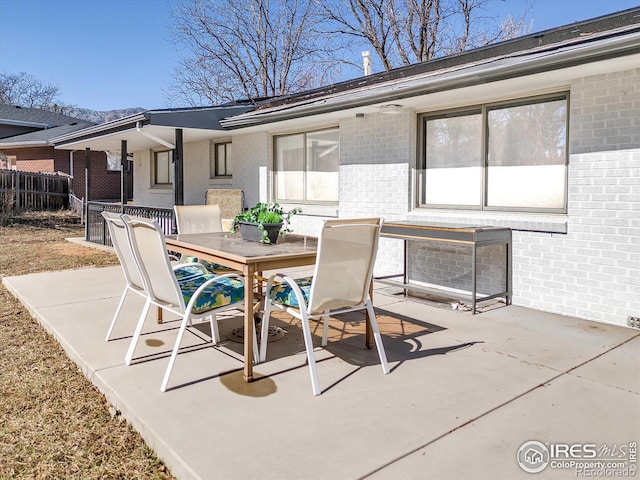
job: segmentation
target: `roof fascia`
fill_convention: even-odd
[[[46,140],[32,140],[34,141],[14,142],[0,142],[0,148],[25,148],[41,146],[54,146],[49,144]]]
[[[100,137],[128,130],[135,129],[139,121],[144,125],[150,123],[144,112],[110,122],[94,126],[52,138],[50,141],[57,146],[85,140],[92,138]]]
[[[639,27],[640,19],[640,6],[618,12],[562,26],[556,27],[458,53],[408,65],[377,73],[297,93],[265,99],[261,104],[262,108],[277,107],[304,99],[309,100],[316,97],[323,97],[331,93],[339,94],[351,90],[416,76],[425,73],[473,64],[490,59],[513,55],[542,48],[550,48],[571,42],[587,40]]]
[[[448,71],[423,74],[378,84],[365,89],[356,89],[338,94],[333,94],[293,104],[286,104],[262,113],[258,111],[245,116],[231,117],[220,122],[223,127],[230,129],[261,125],[306,116],[333,112],[341,109],[362,107],[377,103],[394,101],[418,95],[423,95],[472,86],[559,69],[640,53],[640,30],[585,42],[556,45],[552,45],[534,52],[524,51],[519,54],[490,58],[476,64],[465,65]]]
[[[101,137],[129,130],[134,130],[141,126],[158,126],[190,129],[188,128],[211,130],[224,130],[219,121],[225,117],[238,115],[254,109],[254,105],[246,106],[239,106],[184,109],[172,110],[151,110],[110,122],[94,126],[54,138],[50,141],[58,146],[68,145],[89,139]]]
[[[183,128],[190,128],[210,130],[224,130],[220,124],[220,120],[227,117],[239,115],[254,109],[254,105],[248,106],[219,107],[176,110],[152,111],[147,112],[150,125]]]
[[[9,119],[0,118],[0,124],[18,126],[32,127],[36,128],[45,129],[52,127],[48,124],[35,122],[24,121]]]

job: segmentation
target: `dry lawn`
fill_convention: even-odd
[[[145,444],[139,435],[113,411],[98,390],[87,380],[54,339],[32,318],[28,312],[4,287],[0,285],[0,479],[27,478],[129,479],[136,478],[173,478],[163,464]],[[66,242],[64,238],[83,236],[83,231],[69,214],[58,213],[53,215],[31,214],[13,220],[22,222],[0,228],[0,275],[9,276],[62,269],[117,265],[116,255]]]

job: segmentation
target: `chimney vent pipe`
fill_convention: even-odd
[[[362,51],[364,76],[368,76],[366,75],[371,75],[371,64],[370,51]]]

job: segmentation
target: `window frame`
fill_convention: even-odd
[[[172,154],[173,156],[173,150],[167,149],[163,149],[161,150],[152,150],[151,161],[152,170],[151,174],[151,183],[152,187],[157,188],[173,188],[173,181],[174,183],[172,167],[173,163]],[[162,153],[168,153],[168,159],[168,183],[158,183],[158,154]]]
[[[284,204],[317,205],[339,205],[339,197],[334,200],[326,200],[322,201],[316,200],[307,200],[307,188],[308,160],[307,156],[308,146],[307,141],[308,135],[322,132],[335,131],[338,133],[338,147],[340,144],[340,130],[339,126],[331,126],[317,129],[292,132],[273,136],[272,144],[273,148],[273,156],[272,169],[273,173],[272,184],[272,196],[275,201]],[[302,135],[302,145],[303,159],[302,163],[304,168],[303,172],[303,199],[286,199],[278,197],[277,180],[276,175],[278,171],[276,167],[277,163],[277,139],[282,138],[295,136]],[[339,162],[337,171],[339,180]]]
[[[5,155],[6,159],[6,168],[9,170],[17,171],[17,161],[18,163],[17,155]]]
[[[211,149],[209,165],[210,175],[209,179],[232,179],[233,175],[232,168],[229,174],[229,152],[228,146],[232,145],[232,140],[228,140],[226,141],[211,141],[212,148]],[[220,174],[218,171],[218,146],[221,146],[224,145],[225,155],[225,174]],[[231,167],[233,166],[232,159],[231,160]]]
[[[443,209],[480,212],[516,212],[566,214],[568,210],[568,182],[570,119],[570,91],[563,91],[542,95],[532,96],[472,105],[453,109],[419,113],[417,124],[417,136],[418,140],[416,161],[415,198],[415,207],[421,209]],[[559,208],[529,207],[514,207],[488,206],[489,142],[488,112],[493,110],[551,102],[561,100],[566,101],[565,112],[565,131],[564,162],[565,172],[564,177],[563,206]],[[426,132],[427,121],[467,115],[481,113],[481,126],[482,130],[480,150],[481,156],[481,197],[477,205],[436,204],[425,203],[425,179],[427,143]]]

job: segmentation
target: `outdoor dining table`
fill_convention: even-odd
[[[242,273],[245,287],[244,306],[244,380],[248,382],[253,381],[253,344],[250,332],[253,327],[254,300],[261,292],[254,292],[254,284],[259,288],[263,283],[256,277],[263,272],[315,264],[317,249],[317,238],[291,234],[279,238],[277,244],[266,244],[244,240],[237,234],[223,233],[186,234],[170,235],[166,236],[166,245],[169,250],[192,256],[228,267]]]

